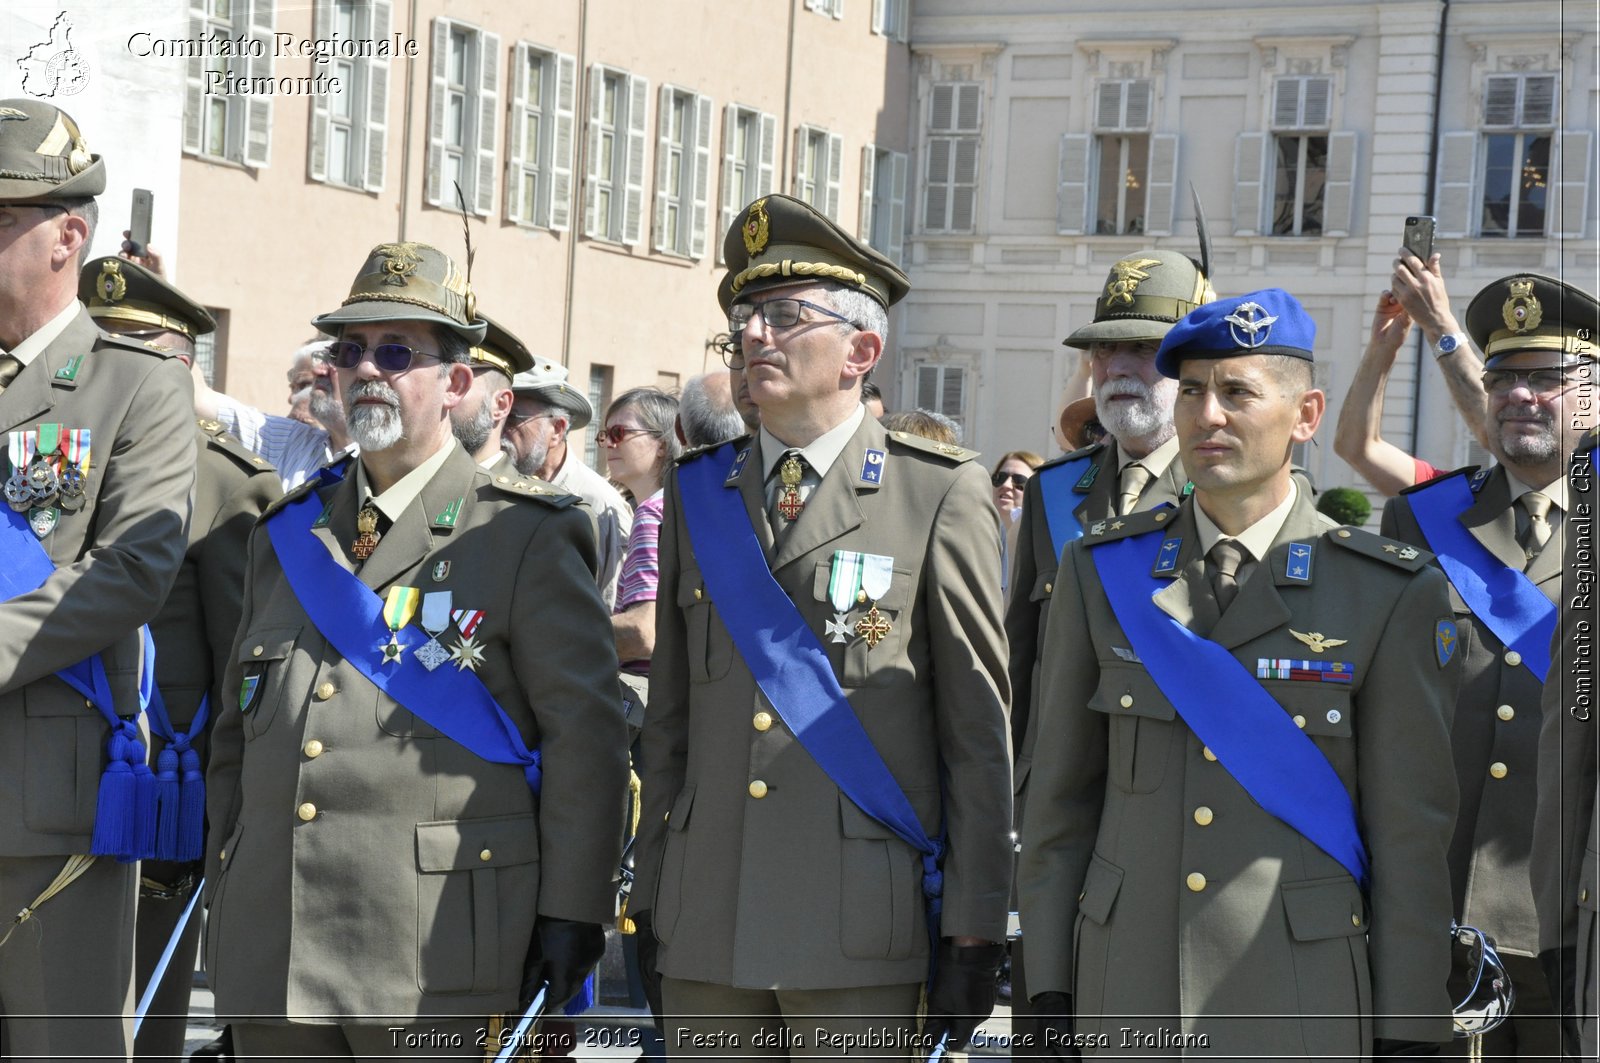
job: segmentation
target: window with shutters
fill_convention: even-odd
[[[1550,193],[1552,147],[1555,133],[1557,80],[1554,74],[1491,75],[1484,79],[1482,198],[1479,234],[1488,237],[1542,237],[1546,234],[1548,197]]]
[[[938,364],[922,364],[916,368],[916,407],[948,416],[959,424],[965,439],[967,423],[966,410],[968,370],[964,367]]]
[[[776,170],[776,140],[777,122],[775,116],[735,104],[725,107],[721,195],[721,215],[717,233],[727,233],[740,210],[756,199],[774,191],[774,177]],[[723,260],[720,241],[716,249],[718,261]]]
[[[908,156],[904,153],[879,148],[869,143],[862,150],[862,187],[858,237],[882,252],[898,264],[903,256],[906,187],[908,176]]]
[[[696,258],[704,255],[706,240],[712,112],[710,98],[672,86],[662,86],[659,102],[654,249],[660,252]]]
[[[1095,131],[1094,209],[1093,232],[1103,235],[1139,234],[1146,231],[1146,210],[1151,176],[1149,168],[1152,84],[1148,79],[1103,80],[1096,87]]]
[[[258,93],[231,90],[229,86],[273,77],[275,0],[189,0],[189,36],[196,41],[211,40],[220,42],[187,59],[185,81],[184,152],[256,167],[266,166],[270,155],[271,95],[268,89]],[[237,54],[210,54],[229,51]]]
[[[873,33],[903,42],[908,39],[910,10],[910,0],[873,0],[871,29]]]
[[[981,85],[969,82],[944,82],[934,84],[930,93],[925,153],[926,162],[923,195],[922,229],[927,232],[966,233],[974,232],[981,125]]]
[[[604,470],[605,466],[600,463],[598,431],[599,425],[610,405],[613,395],[613,366],[600,364],[591,364],[587,396],[596,415],[596,420],[585,447],[585,461],[591,468]]]
[[[793,180],[793,195],[808,203],[830,218],[837,219],[842,172],[842,138],[818,127],[803,125],[796,130],[795,165]]]
[[[1274,80],[1272,124],[1274,138],[1271,198],[1271,234],[1298,236],[1322,235],[1324,227],[1324,199],[1328,179],[1329,127],[1332,79],[1324,76],[1286,76]]]
[[[339,92],[313,95],[311,123],[308,138],[308,175],[312,181],[375,192],[383,189],[387,152],[387,120],[389,84],[389,61],[386,57],[360,56],[335,56],[329,64],[329,74],[340,82]],[[314,36],[318,39],[384,40],[390,32],[392,6],[390,0],[319,0],[313,7]]]
[[[836,19],[842,19],[844,15],[844,0],[804,0],[805,9]]]
[[[510,221],[562,231],[569,228],[576,83],[575,57],[519,41],[512,54],[513,69],[510,88],[513,96],[510,114],[506,184],[506,213]]]
[[[425,198],[432,205],[455,210],[463,200],[469,211],[482,217],[490,214],[495,200],[496,136],[500,120],[498,78],[500,37],[463,23],[437,17],[433,23],[429,136]]]
[[[642,242],[648,81],[623,70],[596,65],[590,69],[587,158],[584,195],[586,237],[631,245]]]

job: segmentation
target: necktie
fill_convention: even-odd
[[[358,534],[351,547],[352,554],[358,561],[364,561],[371,556],[382,536],[380,524],[381,513],[369,499],[362,507],[357,516],[357,526]]]
[[[1212,584],[1219,611],[1225,613],[1238,593],[1238,572],[1244,557],[1244,551],[1237,541],[1230,539],[1221,539],[1209,551],[1208,558],[1212,566]]]
[[[1119,481],[1120,495],[1118,510],[1118,516],[1126,516],[1134,511],[1145,488],[1152,478],[1151,472],[1135,461],[1122,468]]]
[[[11,355],[0,355],[0,393],[6,389],[22,369],[22,363]]]
[[[1537,491],[1525,493],[1519,500],[1525,511],[1527,518],[1526,525],[1519,540],[1528,559],[1532,560],[1549,541],[1552,535],[1552,528],[1547,518],[1553,501],[1547,496]]]
[[[785,529],[799,517],[804,508],[805,503],[800,494],[801,483],[807,466],[804,458],[799,450],[791,448],[785,452],[778,466],[779,483],[769,515],[775,530]]]

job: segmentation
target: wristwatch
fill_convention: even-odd
[[[1467,344],[1469,338],[1465,333],[1457,333],[1443,334],[1434,346],[1435,358],[1442,358],[1452,354]]]

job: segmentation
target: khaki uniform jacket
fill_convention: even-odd
[[[204,956],[220,1014],[230,1016],[345,1017],[368,1023],[496,1012],[514,1007],[536,915],[604,924],[613,917],[628,758],[610,626],[595,584],[592,524],[575,500],[539,482],[481,470],[458,446],[358,571],[360,581],[382,596],[393,584],[453,593],[453,608],[484,611],[474,639],[484,648],[478,676],[543,760],[543,794],[536,801],[519,766],[490,763],[448,738],[380,691],[333,648],[308,618],[289,586],[262,521],[251,536],[243,622],[224,689],[238,692],[247,673],[261,678],[247,712],[234,694],[221,708],[213,735],[208,779],[210,912]],[[310,532],[349,570],[359,504],[353,470],[336,486],[302,485],[286,501],[313,490],[328,507],[328,524]],[[455,646],[461,634],[453,625],[440,641]],[[409,653],[398,668],[422,668]]]
[[[676,469],[667,479],[650,712],[643,733],[643,803],[636,908],[653,910],[664,976],[748,988],[822,989],[921,982],[927,977],[929,942],[918,853],[844,797],[761,695],[708,593],[687,533]],[[900,433],[890,435],[868,417],[828,469],[777,551],[768,519],[757,443],[729,490],[738,490],[774,575],[823,644],[854,710],[931,837],[948,827],[940,933],[1003,940],[1009,887],[1010,762],[1006,725],[1007,683],[998,573],[999,531],[987,478],[968,453]],[[833,556],[838,549],[893,556],[893,583],[877,604],[891,631],[873,650],[858,636],[841,645],[824,636]],[[886,452],[880,485],[861,478],[868,449]],[[865,603],[848,611],[851,626],[868,611]]]
[[[1563,519],[1564,555],[1560,624],[1553,637],[1551,673],[1543,689],[1538,792],[1530,870],[1539,916],[1539,946],[1558,1008],[1570,1018],[1564,1025],[1578,1036],[1566,1049],[1590,1060],[1597,1057],[1597,1016],[1600,1012],[1600,928],[1596,928],[1600,899],[1600,804],[1597,800],[1597,734],[1600,712],[1595,703],[1595,539],[1597,508],[1596,472],[1587,455],[1597,442],[1593,430],[1582,440],[1569,468],[1569,510]],[[1551,551],[1548,543],[1540,558]]]
[[[191,383],[184,365],[160,352],[102,333],[81,307],[66,329],[0,393],[0,434],[48,423],[91,430],[91,459],[83,510],[62,513],[55,528],[41,540],[57,570],[40,588],[0,604],[0,805],[12,811],[0,821],[0,853],[14,857],[88,853],[108,730],[100,713],[52,673],[101,651],[118,712],[137,712],[141,648],[138,628],[152,619],[166,598],[183,556],[195,461]]]
[[[1175,514],[1143,513],[1072,544],[1062,561],[1047,637],[1037,752],[1024,820],[1019,875],[1029,992],[1071,992],[1079,1034],[1108,1036],[1110,1051],[1130,1049],[1119,1029],[1128,1026],[1154,1038],[1133,1050],[1173,1054],[1162,1034],[1207,1035],[1204,1058],[1358,1057],[1370,1053],[1374,1037],[1445,1041],[1450,1037],[1447,849],[1457,794],[1448,751],[1448,711],[1458,683],[1456,657],[1440,666],[1434,648],[1436,623],[1450,616],[1444,580],[1421,556],[1404,560],[1376,535],[1331,525],[1301,493],[1270,550],[1218,621],[1190,502]],[[1230,650],[1253,677],[1259,658],[1319,658],[1353,663],[1352,684],[1267,679],[1261,683],[1323,752],[1352,796],[1371,863],[1368,897],[1339,863],[1258,805],[1199,741],[1154,681],[1111,610],[1094,563],[1095,545],[1163,525],[1182,540],[1176,575],[1153,599],[1166,614]],[[1312,543],[1311,579],[1302,583],[1286,575],[1290,542]],[[1317,655],[1291,630],[1345,641]]]
[[[1093,456],[1093,477],[1086,486],[1069,485],[1079,500],[1072,510],[1085,530],[1095,521],[1115,516],[1120,497],[1118,449],[1106,440],[1042,464],[1026,484],[1012,579],[1013,594],[1004,623],[1010,649],[1009,673],[1012,689],[1012,736],[1017,758],[1014,779],[1016,814],[1020,822],[1025,788],[1031,767],[1043,639],[1058,562],[1045,511],[1040,473],[1051,467],[1086,456]],[[1188,481],[1176,456],[1160,477],[1152,479],[1141,494],[1136,512],[1177,504],[1184,496]]]
[[[1537,784],[1542,682],[1520,663],[1512,664],[1504,644],[1484,625],[1476,621],[1453,585],[1448,591],[1461,635],[1463,685],[1455,705],[1451,736],[1460,793],[1458,817],[1450,852],[1451,885],[1458,920],[1489,933],[1503,953],[1537,956],[1538,926],[1529,877],[1529,859]],[[1459,519],[1472,535],[1506,565],[1521,572],[1525,553],[1516,540],[1515,506],[1504,467],[1495,466],[1476,495],[1476,501]],[[1525,574],[1552,602],[1560,596],[1562,528],[1558,529]],[[1429,549],[1404,493],[1386,503],[1381,527],[1385,535]]]

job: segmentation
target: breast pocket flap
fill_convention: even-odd
[[[530,863],[539,860],[538,832],[536,818],[532,813],[507,816],[421,823],[416,826],[416,837],[418,868],[425,873],[503,867]]]
[[[1367,930],[1362,897],[1359,889],[1351,878],[1337,878],[1285,884],[1280,889],[1290,930],[1297,941],[1310,941],[1365,934]]]

